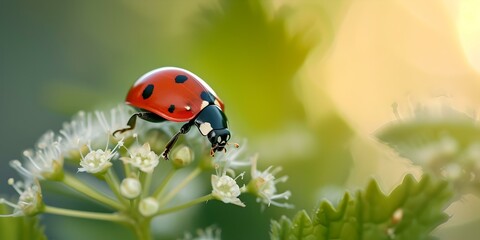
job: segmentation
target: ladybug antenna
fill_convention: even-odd
[[[237,143],[232,143],[235,148],[239,148],[241,146]],[[230,145],[230,143],[227,143],[227,145]]]

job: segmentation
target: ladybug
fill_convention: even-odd
[[[163,67],[151,71],[139,78],[133,85],[129,91],[126,98],[126,104],[135,107],[138,111],[130,117],[127,124],[127,128],[116,130],[112,135],[134,129],[137,117],[147,121],[154,122],[172,121],[173,122],[186,122],[172,138],[168,142],[161,156],[168,161],[168,154],[176,142],[180,134],[187,134],[194,124],[203,136],[206,136],[211,143],[211,155],[213,156],[215,152],[224,150],[227,143],[231,137],[227,122],[227,118],[224,112],[224,104],[209,85],[199,77],[191,72],[181,68],[173,67]]]

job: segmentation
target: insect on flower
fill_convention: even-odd
[[[206,136],[212,145],[211,151],[211,155],[218,151],[223,151],[230,137],[230,132],[228,128],[226,115],[224,113],[224,104],[209,85],[196,75],[184,69],[172,67],[163,67],[149,72],[138,79],[129,91],[126,98],[126,103],[136,108],[138,112],[132,115],[127,124],[127,128],[117,130],[112,134],[122,133],[126,131],[131,130],[135,127],[137,117],[152,122],[161,122],[165,121],[182,122],[186,122],[174,136],[168,142],[162,155],[167,160],[169,159],[168,155],[180,135],[188,133],[191,127],[195,125],[203,136]]]

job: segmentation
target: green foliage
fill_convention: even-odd
[[[381,128],[375,135],[382,142],[389,146],[401,156],[410,160],[415,164],[422,167],[423,171],[439,178],[446,179],[453,184],[458,197],[466,193],[473,193],[480,197],[480,192],[478,186],[480,186],[480,161],[478,161],[480,154],[480,128],[476,119],[460,111],[454,109],[448,105],[442,105],[441,111],[436,110],[442,114],[434,115],[432,109],[421,105],[415,109],[415,115],[404,120],[395,121]]]
[[[38,217],[11,217],[7,218],[0,218],[0,239],[11,240],[46,240],[43,229],[39,224]],[[8,212],[5,205],[0,205],[0,214],[7,214]]]
[[[268,1],[228,1],[222,0],[216,5],[206,5],[197,17],[190,33],[194,40],[191,44],[188,58],[193,60],[193,71],[200,76],[205,76],[207,80],[218,92],[223,100],[229,103],[227,108],[235,111],[227,110],[231,118],[241,118],[241,122],[245,123],[240,130],[243,132],[272,130],[282,126],[282,121],[274,121],[270,119],[302,119],[304,115],[303,108],[292,87],[294,76],[305,60],[313,44],[303,38],[302,33],[289,33],[287,29],[287,16],[276,11],[269,15]]]
[[[457,158],[474,143],[480,142],[480,129],[475,122],[466,120],[462,121],[454,119],[443,119],[434,121],[401,121],[392,123],[381,128],[375,135],[381,141],[391,147],[403,157],[407,158],[417,163],[421,162],[426,159],[419,159],[418,151],[433,146],[436,142],[441,144],[442,140],[449,139],[454,140],[455,148],[448,157],[451,158]],[[438,153],[443,150],[439,147],[436,152]]]
[[[448,217],[443,211],[450,201],[453,194],[451,187],[447,182],[434,180],[428,176],[423,177],[421,181],[417,181],[409,174],[404,179],[401,185],[397,186],[389,195],[383,194],[376,181],[372,180],[365,191],[360,191],[353,197],[347,192],[335,208],[329,201],[323,200],[311,218],[303,209],[291,220],[284,216],[278,221],[271,221],[271,239],[280,240],[337,239],[367,239],[371,240],[380,239],[431,239],[430,232],[440,224],[446,221]]]

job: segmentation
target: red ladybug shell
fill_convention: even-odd
[[[151,71],[139,78],[134,84],[129,91],[126,98],[126,103],[135,107],[143,109],[154,113],[170,121],[179,122],[191,121],[205,106],[215,104],[224,112],[224,105],[209,85],[196,75],[184,69],[173,67],[163,67]]]

